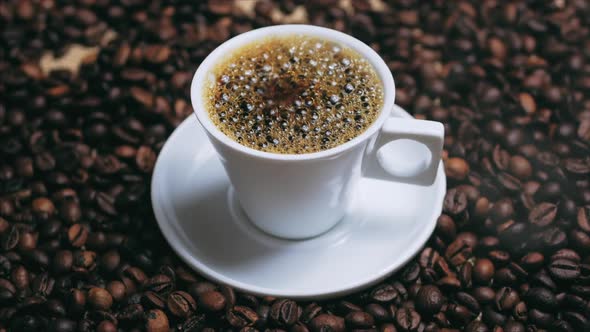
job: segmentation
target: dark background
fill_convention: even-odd
[[[526,1],[280,1],[176,1],[104,0],[42,1],[2,1],[0,10],[0,331],[98,331],[234,330],[336,331],[357,329],[391,331],[589,331],[590,306],[590,3],[584,0]],[[194,69],[213,48],[233,35],[258,27],[282,23],[309,23],[342,30],[368,43],[385,59],[397,82],[396,102],[417,117],[444,122],[446,130],[444,162],[448,178],[448,191],[439,225],[424,249],[412,262],[382,284],[342,299],[315,303],[255,297],[209,282],[180,263],[162,238],[152,215],[149,197],[150,175],[159,149],[177,124],[192,113],[187,91]]]

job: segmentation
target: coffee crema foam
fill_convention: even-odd
[[[206,108],[212,121],[225,135],[245,146],[268,152],[286,154],[300,154],[316,152],[336,147],[360,135],[375,121],[383,106],[383,89],[382,84],[373,66],[363,57],[348,47],[326,40],[309,36],[294,35],[281,37],[269,37],[241,47],[218,63],[211,72],[215,78],[205,89]]]

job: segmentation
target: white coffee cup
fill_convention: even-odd
[[[308,25],[278,25],[250,31],[239,35],[225,42],[217,48],[203,61],[194,75],[191,87],[191,98],[194,111],[216,150],[245,213],[258,228],[274,236],[290,239],[304,239],[322,234],[337,224],[343,217],[350,202],[355,185],[362,176],[400,182],[422,185],[431,185],[435,179],[443,147],[444,127],[439,122],[391,117],[391,112],[394,107],[395,88],[393,78],[387,66],[377,53],[367,45],[351,36],[331,29]],[[206,108],[207,103],[204,97],[204,85],[216,79],[211,70],[220,60],[242,46],[270,36],[295,34],[308,35],[332,41],[351,48],[367,59],[375,68],[383,85],[384,104],[379,116],[365,132],[346,143],[327,150],[306,154],[279,154],[260,151],[242,145],[223,134],[210,119]],[[426,148],[401,151],[393,142],[400,139],[407,139],[421,142]],[[407,152],[414,156],[419,155],[421,162],[410,164],[406,162]]]

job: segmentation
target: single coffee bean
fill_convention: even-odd
[[[458,266],[464,263],[470,257],[472,252],[472,248],[464,241],[460,239],[457,239],[449,245],[445,253],[445,258],[453,265]]]
[[[61,218],[69,223],[73,224],[79,222],[81,218],[82,214],[81,209],[79,205],[76,201],[70,200],[66,200],[61,203],[59,210]]]
[[[398,325],[402,331],[413,331],[417,329],[421,321],[421,317],[417,312],[410,308],[399,308],[395,315],[397,317],[395,318]]]
[[[520,261],[522,267],[527,270],[527,271],[532,272],[539,270],[542,266],[544,262],[544,255],[538,252],[531,252],[522,257]]]
[[[365,311],[373,317],[378,322],[386,322],[391,321],[391,317],[386,309],[382,306],[378,304],[374,303],[370,303],[365,307]]]
[[[311,330],[316,332],[323,331],[345,331],[345,322],[343,318],[337,316],[326,314],[320,314],[311,320],[309,326]]]
[[[17,289],[26,289],[29,285],[29,281],[30,277],[29,272],[22,266],[20,266],[12,270],[11,276],[11,280],[14,285]]]
[[[494,283],[498,284],[499,285],[507,286],[512,285],[517,282],[518,278],[509,268],[503,268],[501,269],[496,271],[496,272],[494,276]]]
[[[145,327],[146,331],[151,332],[165,332],[169,331],[169,323],[168,318],[164,312],[158,309],[154,309],[147,312],[145,316]]]
[[[86,227],[80,224],[73,224],[69,229],[67,234],[70,244],[74,247],[81,247],[86,243],[88,236],[88,231]]]
[[[444,163],[445,167],[445,173],[451,178],[457,180],[461,180],[465,178],[469,172],[470,168],[468,163],[464,159],[458,158],[450,158]]]
[[[68,272],[72,269],[74,256],[72,252],[68,250],[61,250],[56,252],[53,258],[53,271],[59,274]]]
[[[496,311],[489,306],[488,306],[483,309],[482,314],[482,319],[486,324],[494,326],[494,325],[498,325],[500,326],[504,325],[507,319],[506,316]]]
[[[123,300],[126,295],[126,288],[124,284],[120,281],[116,280],[113,280],[107,284],[106,290],[110,293],[114,301],[119,302]]]
[[[525,327],[522,323],[515,321],[508,321],[504,326],[503,330],[505,331],[503,332],[524,332],[526,331]]]
[[[521,301],[522,302],[517,303],[513,310],[513,317],[518,320],[523,322],[527,320],[528,316],[528,309],[526,305],[526,303]]]
[[[551,276],[559,280],[566,281],[570,281],[575,279],[579,277],[580,273],[580,269],[578,264],[572,261],[565,259],[556,259],[551,262],[548,270]]]
[[[226,304],[226,299],[221,293],[216,291],[210,290],[211,291],[206,291],[198,295],[199,305],[206,310],[214,312],[219,311],[225,308]]]
[[[231,326],[238,328],[241,328],[247,326],[251,326],[255,324],[258,319],[258,316],[255,311],[247,307],[241,306],[235,306],[227,312],[227,319]]]
[[[471,295],[465,292],[458,292],[455,296],[457,302],[462,305],[466,307],[470,311],[474,313],[477,313],[481,311],[481,308],[479,303],[477,299]]]
[[[371,315],[366,312],[360,311],[354,311],[346,315],[345,319],[346,325],[355,328],[370,328],[375,324],[374,319]]]
[[[104,320],[97,325],[96,331],[99,332],[115,332],[117,331],[117,327],[113,322],[106,320]]]
[[[450,240],[456,237],[456,226],[454,222],[451,217],[445,214],[440,214],[442,215],[438,218],[437,223],[436,232],[438,233],[447,240]]]
[[[529,306],[530,307],[539,309],[543,311],[550,312],[557,307],[557,301],[555,295],[548,289],[540,287],[530,288],[525,297],[525,298]]]
[[[398,297],[398,293],[396,289],[391,285],[387,284],[383,284],[378,286],[371,291],[370,295],[372,299],[378,302],[383,302],[383,303],[392,301]]]
[[[322,309],[317,303],[312,302],[305,307],[302,313],[300,320],[305,323],[309,323],[310,321],[321,313]]]
[[[536,325],[543,328],[547,328],[551,326],[554,320],[554,318],[553,314],[547,313],[534,308],[529,310],[528,314],[529,318],[529,321]]]
[[[516,291],[508,287],[501,287],[496,294],[495,303],[497,311],[508,311],[512,310],[517,303],[520,302],[520,297]]]
[[[119,266],[121,261],[121,258],[117,250],[111,250],[106,252],[101,256],[100,261],[100,268],[108,272],[112,272],[116,270]]]
[[[487,304],[493,302],[495,298],[495,292],[492,288],[488,287],[478,287],[473,290],[473,296],[482,304]]]
[[[443,207],[443,211],[451,215],[455,216],[459,215],[466,210],[468,203],[467,195],[463,192],[454,188],[447,191],[445,197]]]
[[[194,297],[199,298],[199,295],[204,292],[213,291],[217,289],[217,287],[213,284],[209,282],[204,281],[202,282],[198,282],[190,284],[188,288],[190,294]]]
[[[275,301],[271,307],[270,314],[271,319],[280,326],[288,326],[292,325],[297,322],[301,314],[301,309],[294,301],[288,300],[279,300]]]
[[[426,317],[438,313],[441,309],[445,301],[443,295],[439,289],[439,288],[433,285],[425,285],[420,288],[417,295],[415,302],[416,310]]]
[[[491,215],[494,221],[499,222],[504,221],[512,217],[514,213],[514,208],[512,200],[506,198],[496,201],[493,205],[491,209]]]
[[[477,284],[487,285],[491,280],[495,272],[494,264],[489,259],[483,258],[479,258],[476,262],[473,269],[473,279]]]
[[[187,318],[189,316],[195,311],[197,307],[195,302],[191,295],[183,291],[174,291],[168,295],[167,304],[168,309],[174,316]]]
[[[490,331],[486,325],[482,322],[477,320],[474,320],[466,326],[464,331],[469,332],[488,332]]]
[[[234,290],[230,287],[225,285],[221,285],[219,288],[220,291],[223,295],[226,301],[226,309],[230,308],[234,306],[236,302],[236,296]]]
[[[97,287],[94,287],[89,290],[88,295],[88,303],[93,307],[98,310],[109,310],[113,303],[113,299],[110,293],[106,289]]]
[[[529,215],[529,220],[531,223],[541,227],[551,224],[554,220],[557,214],[557,205],[550,203],[540,203],[539,205],[535,206]]]
[[[546,270],[543,269],[538,272],[532,276],[531,281],[532,284],[547,288],[553,291],[554,291],[558,288],[557,287],[555,283],[549,274]]]
[[[473,271],[473,266],[470,264],[463,264],[460,269],[458,277],[461,282],[462,285],[467,288],[471,288],[472,287]]]
[[[579,228],[588,233],[590,233],[590,205],[586,205],[588,206],[581,207],[578,209],[577,218],[577,224]]]

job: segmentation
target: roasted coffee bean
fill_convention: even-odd
[[[451,215],[458,215],[462,213],[467,207],[468,202],[467,197],[465,193],[461,191],[459,191],[454,188],[454,189],[449,190],[446,194],[444,201],[444,206],[443,208],[445,212]]]
[[[410,308],[400,308],[396,313],[396,321],[401,330],[406,331],[413,331],[417,329],[421,321],[421,317],[417,312]]]
[[[503,330],[506,332],[524,332],[526,331],[525,327],[522,323],[515,321],[509,321],[504,325]]]
[[[365,312],[361,311],[354,311],[345,316],[345,320],[346,324],[351,327],[363,329],[370,328],[374,325],[374,318],[369,314]]]
[[[85,244],[88,237],[88,232],[87,228],[80,224],[73,224],[68,230],[67,236],[70,243],[73,247],[81,247]]]
[[[225,308],[226,304],[226,300],[224,296],[219,292],[210,290],[212,291],[206,291],[199,294],[198,298],[200,306],[209,311],[219,311]]]
[[[223,295],[226,301],[226,309],[234,306],[236,302],[236,296],[234,291],[233,288],[229,287],[225,285],[221,285],[220,287],[220,291]]]
[[[167,304],[168,310],[174,315],[178,317],[187,317],[191,315],[195,311],[197,307],[195,302],[191,295],[186,292],[182,291],[174,291],[168,295]]]
[[[303,310],[300,320],[305,323],[309,323],[310,321],[321,313],[322,309],[318,304],[312,302],[312,303],[308,304]]]
[[[482,259],[477,259],[473,269],[473,279],[477,284],[487,285],[491,280],[495,272],[494,264],[490,260],[485,258],[480,258]]]
[[[468,332],[488,332],[490,331],[486,325],[480,321],[475,320],[473,321],[465,327],[465,331]]]
[[[387,322],[391,320],[391,317],[387,310],[382,306],[378,304],[374,303],[370,303],[365,307],[365,311],[373,317],[378,322]]]
[[[508,287],[501,287],[496,293],[495,302],[497,310],[502,311],[510,311],[520,300],[518,293],[514,290]]]
[[[425,285],[420,288],[416,297],[415,305],[418,312],[426,317],[434,315],[440,311],[445,301],[443,295],[439,289],[439,288],[433,285]]]
[[[461,239],[457,239],[449,245],[445,253],[445,258],[453,265],[457,266],[463,264],[471,255],[472,251],[472,247],[469,246],[465,241]]]
[[[345,331],[345,322],[343,318],[336,316],[328,314],[320,314],[314,318],[310,321],[309,326],[313,332],[330,331],[338,331],[340,332]]]
[[[548,313],[532,308],[534,309],[530,309],[528,313],[529,321],[543,328],[547,328],[551,326],[554,320],[554,318],[553,314]]]
[[[507,319],[506,316],[496,311],[491,307],[488,306],[483,309],[482,314],[482,319],[486,324],[494,326],[494,325],[498,325],[500,326],[504,325]]]
[[[97,287],[92,287],[88,292],[88,303],[93,307],[98,310],[109,310],[113,303],[113,299],[110,293],[106,289]]]
[[[370,295],[372,299],[378,302],[388,302],[392,301],[398,297],[398,293],[396,289],[391,285],[387,284],[383,284],[378,286],[371,291],[371,295]]]
[[[552,223],[555,219],[557,215],[558,210],[556,204],[546,203],[540,203],[532,209],[529,215],[529,222],[537,226],[541,227],[546,226]]]
[[[247,307],[241,306],[236,306],[228,311],[227,316],[228,321],[231,326],[238,328],[254,325],[258,319],[258,315],[251,309]]]
[[[557,300],[554,294],[548,289],[540,287],[532,288],[527,292],[525,299],[530,307],[539,309],[545,311],[549,312],[553,310],[557,307]]]
[[[118,302],[123,300],[126,295],[126,288],[124,284],[120,281],[116,280],[114,280],[108,283],[106,288],[107,290],[111,295],[114,301]]]
[[[117,331],[117,327],[116,326],[113,322],[106,320],[104,320],[98,324],[96,329],[97,331],[98,332],[115,332]]]
[[[518,320],[523,322],[527,320],[528,316],[528,309],[525,303],[525,302],[520,301],[522,302],[517,303],[513,310],[513,317]]]
[[[495,292],[492,288],[488,287],[478,287],[473,290],[473,296],[482,304],[487,304],[493,302],[495,298]]]
[[[169,330],[169,322],[168,318],[164,312],[158,309],[154,309],[146,313],[145,318],[146,324],[145,322],[145,327],[146,331],[151,332],[165,332]]]
[[[301,314],[301,310],[299,306],[293,301],[287,300],[278,300],[273,303],[270,310],[270,318],[280,326],[288,326],[292,325],[297,322]]]
[[[566,281],[570,281],[575,279],[579,277],[580,273],[580,269],[578,264],[572,261],[565,259],[556,259],[551,262],[548,270],[551,276],[559,280]]]
[[[481,309],[479,303],[477,299],[471,295],[465,292],[457,292],[455,296],[457,302],[468,308],[470,311],[476,313],[481,311]]]
[[[462,305],[456,304],[450,304],[446,311],[447,316],[452,323],[459,326],[463,326],[467,324],[474,318],[474,314],[466,307]]]
[[[538,252],[531,252],[521,258],[520,263],[523,268],[530,272],[536,271],[541,268],[544,262],[544,255]]]

